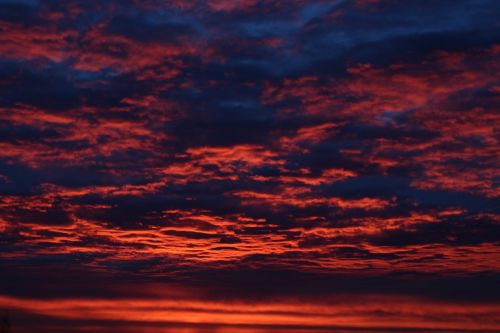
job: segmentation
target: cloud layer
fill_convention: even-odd
[[[71,311],[86,306],[93,320],[114,322],[116,313],[147,313],[145,309],[158,303],[151,297],[123,292],[131,306],[113,303],[119,294],[93,302],[74,290],[84,288],[75,275],[123,280],[140,290],[142,283],[176,283],[209,291],[232,285],[222,293],[234,302],[183,296],[189,311],[203,311],[202,324],[251,324],[260,316],[243,304],[250,296],[238,293],[235,281],[245,281],[266,315],[260,324],[269,327],[280,325],[383,328],[400,317],[399,328],[472,329],[498,329],[498,304],[489,300],[499,279],[500,166],[500,81],[499,6],[495,0],[427,1],[411,3],[393,0],[311,1],[214,0],[208,1],[27,1],[1,0],[0,9],[0,264],[7,273],[2,280],[0,304],[32,319],[25,322],[52,324],[45,319],[82,320]],[[347,304],[369,304],[366,309],[348,308],[357,319],[345,315],[343,305],[323,306],[324,300],[311,284],[328,290],[327,302],[334,303],[338,293],[352,296]],[[57,308],[47,303],[41,290],[53,284],[55,277],[45,269],[63,269],[60,282],[74,292],[56,289],[51,297],[60,298]],[[425,319],[406,322],[404,318],[423,306]],[[312,306],[299,316],[296,302],[306,299]],[[400,314],[397,304],[409,304],[409,313]],[[373,319],[376,313],[387,313],[391,320]],[[278,305],[268,298],[277,289]],[[45,281],[39,289],[32,286],[39,278]],[[293,311],[292,317],[281,317],[283,312]],[[223,308],[209,308],[212,301]]]

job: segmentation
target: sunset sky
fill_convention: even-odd
[[[0,317],[9,316],[13,333],[201,333],[500,332],[500,0],[0,0]]]

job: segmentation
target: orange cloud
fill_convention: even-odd
[[[484,305],[447,303],[407,297],[373,295],[361,297],[355,300],[343,297],[330,297],[329,303],[313,303],[306,301],[280,299],[279,302],[270,302],[249,303],[233,301],[228,303],[204,301],[193,299],[135,299],[131,298],[118,300],[108,299],[71,299],[41,300],[0,296],[0,306],[30,313],[64,319],[86,321],[98,320],[104,322],[120,322],[124,325],[145,324],[157,324],[160,330],[176,324],[185,324],[202,327],[206,325],[230,325],[236,327],[243,325],[251,327],[257,331],[268,326],[279,327],[293,327],[305,329],[334,329],[343,328],[349,330],[372,329],[415,329],[428,331],[441,330],[494,330],[500,327],[494,319],[500,310],[497,304]]]

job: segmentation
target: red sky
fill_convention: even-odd
[[[500,331],[500,228],[500,144],[499,81],[500,63],[499,4],[493,0],[446,0],[413,2],[394,0],[322,0],[160,1],[0,0],[0,316],[9,317],[13,332],[259,332],[479,332]]]

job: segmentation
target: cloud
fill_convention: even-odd
[[[498,329],[494,282],[498,281],[499,181],[498,172],[499,40],[497,19],[500,8],[496,1],[451,1],[410,3],[401,1],[221,1],[66,1],[0,1],[0,263],[10,270],[0,285],[0,303],[15,309],[28,333],[38,319],[46,327],[103,325],[103,331],[123,328],[124,313],[145,331],[158,327],[193,328],[195,318],[214,331],[231,323],[244,330],[280,327],[329,330],[342,322],[346,330],[373,327],[394,329]],[[183,288],[199,287],[199,294],[186,291],[180,302],[143,293],[138,286],[174,281]],[[117,290],[95,282],[104,277],[138,285]],[[58,267],[72,271],[57,278]],[[81,307],[93,318],[82,318]]]

